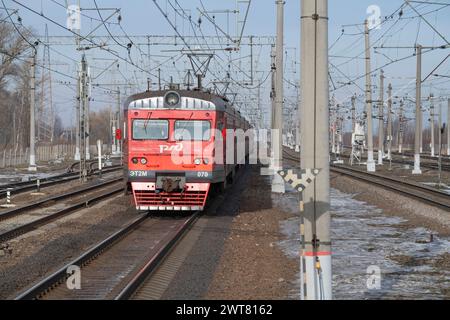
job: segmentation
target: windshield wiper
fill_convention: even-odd
[[[145,122],[144,125],[144,129],[147,134],[147,127],[148,123],[150,120],[152,113],[153,112],[149,112]]]

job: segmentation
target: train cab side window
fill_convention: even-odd
[[[132,137],[133,140],[167,140],[169,135],[169,120],[151,120],[139,119],[137,120],[133,120],[133,124]]]

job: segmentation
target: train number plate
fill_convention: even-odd
[[[199,171],[201,172],[197,172],[197,177],[202,178],[208,178],[209,176],[209,172],[205,172]]]
[[[136,170],[132,170],[134,171],[130,171],[129,174],[130,177],[146,177],[148,176],[148,172],[146,171]]]

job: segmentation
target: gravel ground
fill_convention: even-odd
[[[388,160],[384,159],[383,161],[383,165],[376,165],[376,173],[389,175],[406,180],[423,183],[430,184],[430,186],[434,186],[431,184],[437,184],[439,180],[438,177],[438,170],[429,169],[429,168],[422,167],[422,175],[412,175],[413,166],[395,163],[390,166]],[[450,186],[450,171],[441,171],[441,183]],[[437,166],[437,158],[435,159],[421,159],[421,163],[429,163],[433,164]],[[400,159],[413,161],[413,157],[409,156],[404,156],[394,155],[394,159]],[[355,165],[355,168],[365,170],[366,168],[365,163],[360,165]],[[449,157],[443,158],[442,163],[448,165]],[[349,162],[347,158],[344,159],[344,164],[348,165]],[[377,155],[375,152],[375,161],[377,161]]]
[[[227,193],[224,202],[215,213],[208,213],[201,219],[206,219],[204,228],[197,242],[163,296],[163,299],[279,299],[288,298],[290,283],[296,275],[298,268],[296,261],[286,257],[276,243],[284,238],[279,229],[280,221],[286,219],[289,215],[276,208],[272,208],[273,205],[267,178],[259,176],[259,167],[252,166],[247,168],[240,178]]]
[[[32,194],[37,190],[33,190],[15,195],[12,191],[11,199],[12,203],[18,206],[26,204],[53,196],[59,195],[65,193],[69,191],[74,191],[99,183],[98,176],[93,176],[95,177],[90,177],[88,182],[84,184],[81,184],[78,179],[47,187],[41,188],[40,193]],[[121,176],[123,171],[118,171],[116,172],[108,173],[103,175],[103,180],[106,180]],[[0,214],[5,211],[10,209],[6,209],[0,208]]]
[[[259,175],[259,168],[255,167],[252,172],[252,176],[246,189],[242,195],[239,213],[234,219],[231,227],[231,231],[225,245],[223,254],[206,298],[211,299],[237,299],[250,300],[254,299],[263,300],[288,299],[289,291],[298,270],[298,264],[296,260],[287,258],[279,248],[278,243],[285,239],[280,230],[280,222],[293,216],[276,207],[272,208],[273,202],[270,196],[270,180],[263,176]]]
[[[336,174],[331,174],[331,186],[343,192],[350,194],[357,194],[355,199],[364,201],[383,210],[383,214],[394,216],[400,216],[406,219],[405,227],[416,227],[421,226],[432,230],[443,236],[450,236],[450,215],[444,210],[430,206],[421,202],[375,186],[360,181]]]
[[[131,205],[131,197],[118,196],[108,200],[42,227],[32,232],[10,241],[9,245],[12,252],[0,257],[0,299],[10,298],[36,281],[44,277],[54,270],[62,266],[79,255],[91,246],[101,241],[138,215]]]

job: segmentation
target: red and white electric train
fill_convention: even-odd
[[[226,98],[207,92],[196,90],[180,90],[173,86],[168,90],[143,92],[129,97],[124,106],[125,113],[126,133],[124,137],[124,156],[126,160],[126,188],[133,193],[136,209],[145,211],[176,210],[190,211],[204,209],[210,191],[213,185],[224,185],[231,180],[239,165],[234,161],[226,163],[227,144],[236,144],[236,139],[226,135],[226,131],[239,129],[248,130],[251,125],[229,102]],[[210,147],[219,141],[223,144],[223,161],[214,161],[216,149]]]

